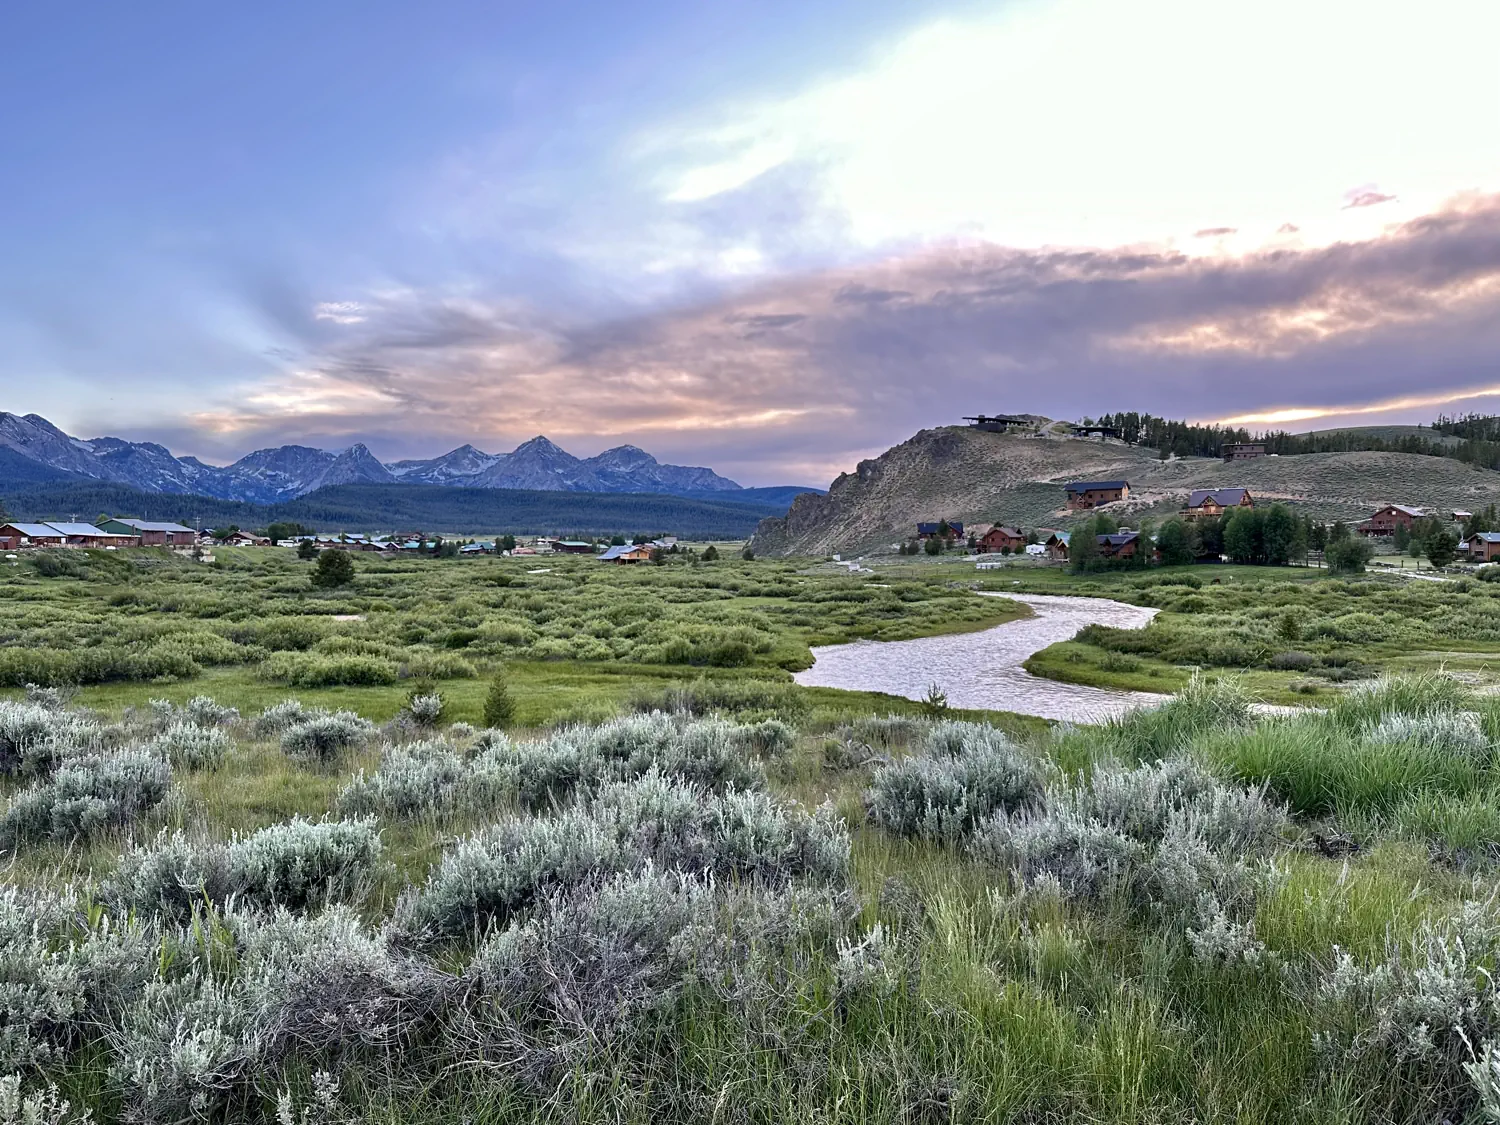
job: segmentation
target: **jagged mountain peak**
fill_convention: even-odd
[[[619,470],[627,470],[636,467],[659,464],[656,458],[637,446],[626,444],[608,449],[593,457],[587,459],[588,463]]]
[[[544,435],[536,435],[507,454],[489,454],[467,443],[437,458],[382,463],[362,441],[338,452],[292,444],[254,450],[227,466],[212,466],[192,456],[176,457],[163,445],[106,436],[87,441],[72,437],[41,416],[0,412],[0,446],[27,461],[52,470],[125,484],[153,492],[189,493],[262,503],[286,500],[333,484],[412,483],[537,490],[682,493],[735,490],[741,486],[704,468],[666,465],[635,445],[621,445],[585,461],[571,454]]]
[[[532,453],[559,454],[577,460],[559,446],[544,435],[538,435],[517,446],[511,455]]]

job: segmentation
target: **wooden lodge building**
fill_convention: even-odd
[[[141,546],[191,547],[196,543],[197,532],[178,523],[149,521],[131,518],[101,520],[99,526],[103,531],[118,535],[137,536]]]
[[[1054,561],[1068,562],[1069,557],[1069,547],[1071,532],[1054,532],[1045,542],[1044,546],[1047,557]]]
[[[1476,532],[1460,544],[1460,550],[1464,552],[1470,562],[1488,563],[1500,561],[1500,532]]]
[[[50,521],[42,523],[8,523],[0,527],[0,547],[7,549],[26,547],[117,548],[140,545],[138,536],[112,533],[88,523]]]
[[[1261,458],[1267,456],[1265,443],[1230,443],[1221,446],[1221,454],[1224,461],[1229,462]]]
[[[1109,559],[1134,557],[1139,549],[1140,541],[1140,533],[1133,531],[1123,531],[1113,534],[1101,534],[1096,536],[1100,556]]]
[[[947,531],[944,537],[947,541],[964,538],[964,523],[957,521],[939,521],[937,522],[920,522],[916,525],[917,529],[917,540],[923,541],[940,535],[940,530],[946,522]]]
[[[1397,527],[1402,526],[1409,532],[1416,520],[1427,518],[1428,514],[1425,509],[1396,504],[1389,504],[1376,512],[1368,519],[1355,526],[1358,533],[1367,537],[1382,537],[1393,536]]]
[[[1023,553],[1027,544],[1025,534],[1019,528],[995,525],[976,540],[978,548],[982,553],[1002,553],[1006,551],[1013,553]]]
[[[598,561],[622,564],[634,564],[649,563],[652,557],[653,547],[649,544],[628,544],[612,546],[596,557]]]
[[[1130,488],[1129,482],[1124,480],[1113,481],[1095,481],[1073,482],[1065,486],[1067,508],[1071,510],[1087,510],[1106,504],[1128,499]]]
[[[1184,519],[1211,518],[1221,517],[1228,509],[1238,507],[1253,507],[1253,498],[1247,488],[1223,488],[1193,490],[1181,514]]]

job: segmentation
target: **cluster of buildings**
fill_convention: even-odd
[[[654,551],[671,551],[677,547],[678,537],[666,536],[643,543],[611,546],[604,548],[592,541],[557,537],[537,537],[508,548],[496,540],[478,540],[458,546],[459,556],[499,555],[507,557],[522,557],[564,555],[580,555],[594,557],[601,561],[625,563],[649,562]],[[311,540],[319,550],[330,549],[380,553],[393,555],[431,553],[439,547],[439,541],[417,534],[375,538],[358,533],[336,536],[303,536],[288,540],[291,544]]]
[[[12,522],[0,525],[0,549],[11,550],[27,548],[79,548],[112,549],[147,546],[163,546],[171,548],[194,547],[199,543],[199,532],[176,523],[125,519],[108,519],[96,524],[72,521]]]
[[[1041,554],[1058,561],[1067,561],[1070,536],[1065,532],[1041,532],[1031,537],[1018,527],[997,524],[980,535],[968,539],[970,547],[980,554]],[[1442,514],[1407,505],[1387,504],[1354,528],[1365,537],[1394,537],[1398,527],[1410,532],[1417,522],[1437,518],[1462,526],[1474,513],[1459,508]],[[1193,489],[1179,515],[1183,520],[1218,519],[1235,509],[1255,507],[1255,499],[1248,487]],[[1074,511],[1085,511],[1129,499],[1132,488],[1127,480],[1076,481],[1065,485],[1066,507]],[[1458,549],[1470,562],[1500,562],[1500,531],[1483,531],[1460,537]],[[1141,549],[1139,532],[1124,530],[1114,534],[1097,536],[1099,551],[1104,558],[1129,558]],[[951,542],[965,539],[965,525],[957,520],[917,524],[918,542],[940,536]],[[1262,444],[1225,446],[1226,460],[1237,460],[1266,455]]]
[[[1425,508],[1396,504],[1387,504],[1355,528],[1360,535],[1371,538],[1395,537],[1398,528],[1410,533],[1419,521],[1436,520],[1450,522],[1462,526],[1473,518],[1473,512],[1462,509],[1455,509],[1445,512],[1432,512]],[[1483,531],[1459,536],[1458,551],[1471,562],[1486,563],[1500,561],[1500,532]]]
[[[218,546],[273,546],[272,539],[240,529],[221,539],[177,523],[121,518],[88,523],[72,521],[16,522],[0,524],[0,550],[73,548],[84,549],[118,549],[136,547],[164,547],[181,551]],[[509,549],[492,540],[465,543],[458,550],[462,556],[484,555],[529,556],[566,554],[596,557],[601,561],[625,563],[649,562],[654,551],[673,551],[679,542],[676,536],[666,536],[643,543],[605,548],[591,541],[556,537],[538,537]],[[388,536],[373,536],[362,533],[345,533],[337,535],[302,535],[281,540],[282,544],[294,547],[309,541],[320,551],[328,549],[393,555],[433,553],[441,542],[420,533],[399,533]]]

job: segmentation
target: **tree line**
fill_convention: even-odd
[[[1491,469],[1500,469],[1500,416],[1470,414],[1455,418],[1439,416],[1430,427],[1434,437],[1411,433],[1387,438],[1355,430],[1335,430],[1319,433],[1294,434],[1279,429],[1256,434],[1245,428],[1185,422],[1136,412],[1118,412],[1083,419],[1083,424],[1115,427],[1126,442],[1157,450],[1161,457],[1218,457],[1225,444],[1263,443],[1268,453],[1284,456],[1338,452],[1390,452],[1443,457]],[[1460,439],[1457,443],[1441,440],[1445,437]]]
[[[1151,531],[1143,524],[1135,553],[1127,556],[1106,556],[1099,547],[1098,536],[1120,532],[1119,521],[1107,513],[1097,513],[1072,530],[1069,553],[1071,569],[1078,574],[1117,569],[1142,569],[1152,565],[1177,566],[1223,558],[1241,565],[1283,566],[1308,563],[1311,557],[1318,557],[1335,573],[1362,573],[1373,554],[1373,547],[1341,521],[1328,525],[1314,521],[1306,514],[1299,516],[1281,503],[1263,508],[1235,508],[1220,517],[1168,518],[1156,531],[1153,544]],[[1445,566],[1453,561],[1458,539],[1444,528],[1436,528],[1428,539],[1435,554],[1434,565]]]

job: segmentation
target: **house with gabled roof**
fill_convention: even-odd
[[[1227,510],[1238,507],[1253,507],[1253,498],[1247,488],[1238,487],[1234,488],[1206,489],[1192,490],[1186,506],[1181,513],[1184,519],[1217,518],[1223,515]]]
[[[1102,505],[1128,499],[1130,487],[1128,480],[1111,480],[1109,481],[1086,481],[1072,482],[1065,485],[1066,505],[1070,510],[1088,510]]]
[[[1460,543],[1459,548],[1467,557],[1470,562],[1488,563],[1500,561],[1500,532],[1476,532]]]
[[[977,548],[983,553],[1001,553],[1006,551],[1017,553],[1024,551],[1026,544],[1026,534],[1019,528],[1000,525],[995,525],[977,539]]]
[[[1121,530],[1121,532],[1095,535],[1100,557],[1109,559],[1133,557],[1140,548],[1140,536],[1138,532],[1129,530]]]
[[[1376,512],[1368,519],[1356,525],[1356,531],[1367,537],[1378,537],[1393,536],[1397,527],[1402,526],[1409,532],[1413,524],[1418,520],[1427,518],[1429,514],[1426,509],[1398,504],[1388,504]]]
[[[964,524],[959,521],[938,521],[936,522],[918,522],[917,527],[917,539],[922,541],[942,535],[947,541],[964,538]],[[946,534],[942,531],[946,524]]]
[[[649,544],[628,544],[612,546],[602,553],[596,556],[597,561],[624,564],[636,564],[650,562],[652,557],[653,549]]]

